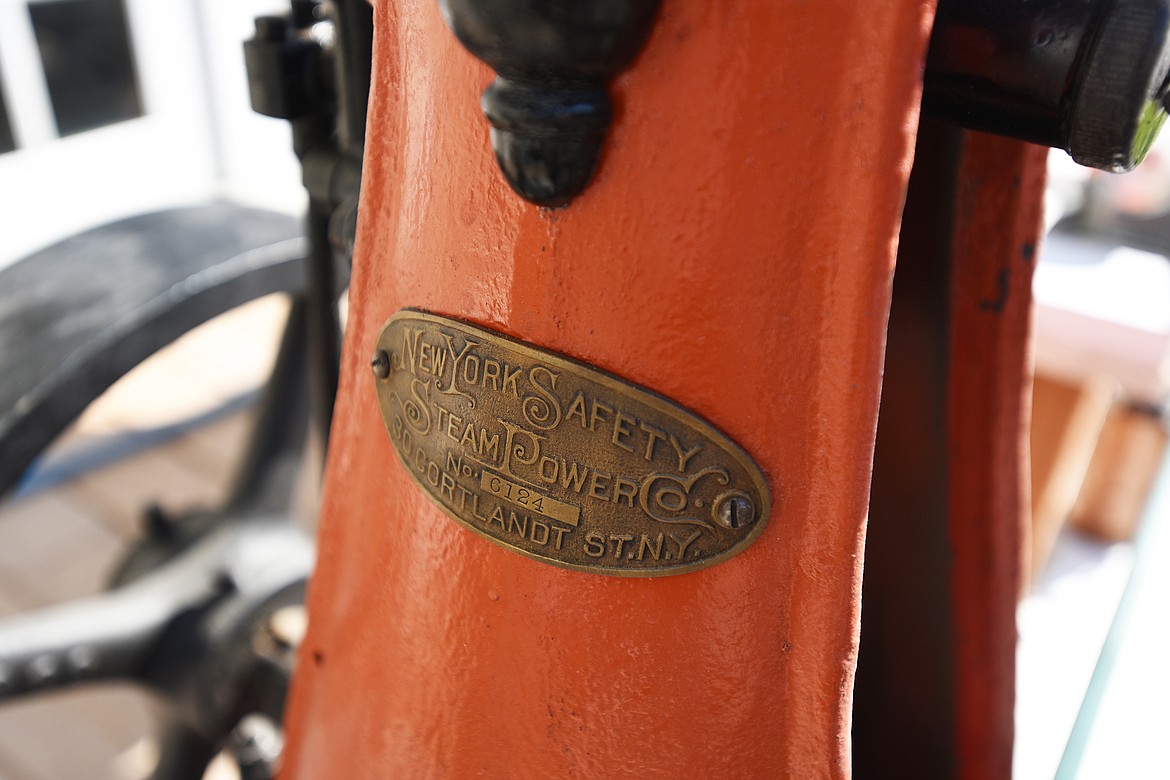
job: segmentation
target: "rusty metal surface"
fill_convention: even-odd
[[[701,419],[658,395],[584,364],[463,322],[407,309],[389,319],[378,339],[373,365],[380,409],[388,434],[408,474],[449,516],[483,537],[532,558],[573,569],[622,576],[651,576],[680,573],[709,566],[741,552],[763,532],[772,502],[762,472],[736,444]]]

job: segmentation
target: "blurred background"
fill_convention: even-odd
[[[1081,168],[1060,151],[1050,152],[1046,217],[1049,229],[1035,274],[1035,376],[1031,439],[1032,510],[1029,590],[1019,609],[1015,771],[1016,778],[1106,778],[1163,776],[1166,772],[1164,737],[1170,730],[1170,674],[1161,656],[1170,638],[1170,532],[1170,475],[1163,463],[1166,456],[1166,408],[1170,382],[1170,149],[1165,135],[1135,172],[1117,177]]]
[[[0,0],[0,214],[4,214],[0,253],[0,267],[64,236],[126,215],[223,196],[299,214],[305,200],[286,122],[261,117],[250,110],[241,43],[252,34],[254,16],[286,10],[280,3],[261,0]]]
[[[69,235],[135,214],[224,200],[300,216],[307,204],[287,122],[254,114],[249,103],[242,42],[253,35],[253,18],[289,8],[272,0],[0,0],[0,269]],[[219,504],[227,495],[263,382],[269,374],[290,302],[277,294],[248,304],[193,331],[122,379],[76,422],[0,507],[0,617],[99,591],[134,541],[142,536],[146,509],[157,502],[173,512]],[[100,686],[43,696],[0,707],[0,780],[121,779],[148,777],[158,752],[151,733],[155,715],[151,698],[130,686]],[[319,462],[307,461],[299,512],[309,525],[314,513]],[[229,778],[238,775],[231,761],[220,759],[208,777]]]
[[[1159,655],[1170,643],[1170,533],[1170,478],[1160,471],[1166,445],[1164,415],[1170,383],[1170,159],[1164,141],[1136,173],[1121,178],[1090,172],[1053,151],[1047,213],[1050,231],[1036,274],[1036,391],[1034,404],[1031,586],[1021,605],[1015,774],[1018,779],[1154,777],[1166,771],[1162,745],[1170,729],[1170,670]],[[64,237],[129,215],[223,199],[299,215],[306,203],[287,123],[251,112],[241,49],[257,15],[286,10],[268,0],[0,0],[0,269]],[[118,383],[68,431],[0,510],[0,616],[98,591],[120,557],[141,532],[145,507],[160,501],[169,511],[216,503],[225,496],[261,384],[269,373],[288,303],[277,295],[246,305],[185,336]],[[150,699],[129,687],[103,686],[0,707],[0,780],[118,779],[146,778],[155,756]],[[313,522],[318,462],[306,461],[298,504],[308,526]],[[211,769],[214,777],[232,777],[230,761]]]

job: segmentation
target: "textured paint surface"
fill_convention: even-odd
[[[1043,227],[1042,215],[1047,149],[969,131],[960,160],[953,242],[950,396],[950,535],[954,550],[952,598],[954,607],[956,776],[973,780],[1004,780],[1011,777],[1015,693],[1016,609],[1022,586],[1030,501],[1028,477],[1028,436],[1031,396],[1031,356],[1032,280]]]
[[[931,4],[910,0],[737,3],[666,1],[643,54],[613,85],[617,115],[594,183],[564,211],[544,212],[515,197],[495,170],[478,96],[491,77],[448,33],[433,2],[378,3],[375,71],[350,319],[320,530],[320,563],[310,593],[311,622],[290,704],[287,778],[549,777],[847,777],[850,697],[857,639],[860,564],[894,246],[909,165]],[[405,305],[463,318],[601,367],[674,399],[724,430],[760,464],[771,485],[775,506],[766,532],[744,553],[711,569],[661,580],[620,580],[554,568],[491,545],[449,520],[409,481],[380,423],[368,360],[379,328]]]

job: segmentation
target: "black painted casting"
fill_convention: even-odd
[[[512,188],[529,202],[548,207],[565,206],[586,187],[595,170],[613,110],[605,84],[633,60],[646,38],[659,3],[652,0],[439,0],[445,19],[465,48],[495,70],[499,77],[485,90],[481,107],[492,126],[491,141],[499,165]]]
[[[1079,163],[1115,172],[1129,170],[1142,160],[1167,114],[1163,106],[1170,67],[1170,0],[939,0],[927,64],[923,102],[924,113],[965,127],[1064,149]]]

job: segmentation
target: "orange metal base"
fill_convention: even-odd
[[[866,554],[861,641],[855,696],[855,768],[862,777],[1010,778],[1013,746],[1015,615],[1021,580],[1020,564],[1026,529],[1028,400],[1030,393],[1031,276],[1038,252],[1046,150],[929,121],[922,122],[901,234],[877,442]],[[905,751],[890,750],[895,743],[914,747]]]
[[[1014,728],[1016,628],[1016,607],[1023,588],[1029,524],[1028,436],[1032,383],[1031,327],[1032,311],[1032,280],[1042,232],[1047,149],[975,133],[965,133],[953,240],[952,321],[949,432],[953,441],[950,454],[950,536],[954,551],[953,598],[955,635],[957,778],[1010,778]]]
[[[378,3],[374,80],[349,328],[326,481],[318,570],[309,593],[311,622],[290,704],[286,778],[548,777],[847,777],[852,679],[857,643],[861,558],[894,248],[909,167],[931,4],[912,0],[733,3],[670,0],[663,7],[642,56],[614,84],[616,116],[595,182],[569,208],[548,212],[524,203],[505,186],[492,159],[477,97],[492,75],[457,45],[432,2]],[[441,513],[407,477],[380,422],[368,360],[380,326],[401,307],[416,307],[471,321],[582,360],[666,395],[710,421],[742,445],[769,478],[775,503],[769,527],[746,552],[708,570],[663,579],[625,580],[559,569],[513,554],[468,532]]]

